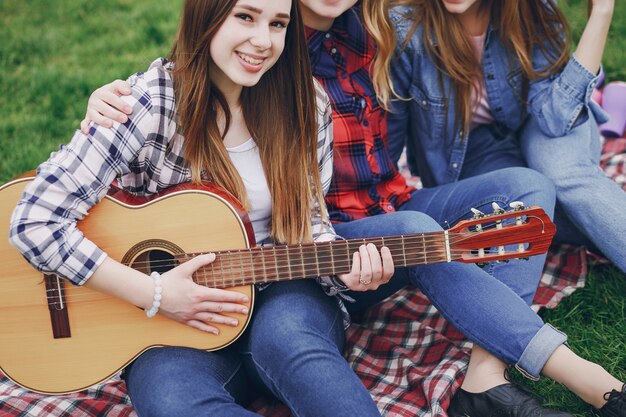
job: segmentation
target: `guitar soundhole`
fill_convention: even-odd
[[[166,272],[178,265],[179,263],[172,254],[161,250],[152,250],[147,253],[148,263],[147,262],[148,271],[145,273],[150,273],[155,271],[161,274]]]
[[[155,271],[162,274],[179,265],[179,261],[174,255],[178,253],[184,253],[180,248],[168,242],[162,241],[153,241],[147,242],[143,242],[135,246],[127,253],[122,262],[131,267],[146,274],[149,274]]]

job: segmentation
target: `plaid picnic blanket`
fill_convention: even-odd
[[[384,416],[444,416],[452,394],[460,386],[468,360],[471,343],[446,322],[420,291],[413,287],[408,287],[357,317],[347,332],[345,356],[368,389]],[[0,374],[0,416],[21,417],[47,416],[64,417],[136,417],[123,382],[117,377],[85,391],[64,396],[45,396],[22,389]],[[590,263],[598,261],[598,257],[587,252],[584,248],[565,245],[553,245],[550,250],[541,282],[534,301],[534,309],[555,307],[561,299],[584,285]],[[626,138],[605,140],[601,164],[606,173],[626,190]],[[261,415],[269,417],[291,417],[290,411],[285,406],[266,398],[259,398],[249,407]]]

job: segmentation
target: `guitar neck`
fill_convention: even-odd
[[[269,246],[217,252],[216,260],[211,264],[198,270],[194,277],[195,282],[201,285],[217,288],[224,288],[261,283],[344,274],[350,272],[353,254],[358,251],[360,246],[371,243],[380,249],[384,246],[389,249],[395,266],[400,267],[449,262],[481,263],[533,256],[547,252],[556,228],[544,211],[539,206],[508,211],[502,211],[489,215],[478,215],[471,219],[461,221],[449,230],[416,234],[344,240],[296,245]],[[199,254],[177,255],[183,262]]]
[[[385,246],[389,248],[395,267],[419,265],[449,261],[453,260],[449,248],[447,232],[433,232],[420,234],[344,240],[296,245],[262,246],[247,249],[216,252],[216,261],[198,270],[194,276],[194,281],[201,285],[216,288],[227,288],[236,286],[342,274],[350,272],[354,252],[358,252],[360,245],[372,243],[378,248]],[[187,260],[199,254],[186,254],[183,259]]]

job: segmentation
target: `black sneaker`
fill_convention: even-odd
[[[540,402],[519,386],[512,383],[505,383],[481,393],[470,393],[462,389],[457,390],[451,400],[450,406],[447,412],[449,417],[566,417],[573,417],[572,414],[544,408]],[[613,416],[611,413],[606,416]],[[620,417],[625,414],[619,414]]]
[[[626,382],[622,388],[621,392],[614,390],[605,394],[604,397],[607,401],[607,402],[603,407],[599,409],[600,415],[604,417],[626,417]]]

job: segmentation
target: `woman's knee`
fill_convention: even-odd
[[[508,193],[510,199],[522,201],[527,206],[534,205],[541,206],[552,214],[556,200],[556,190],[553,181],[538,171],[529,168],[519,167],[514,167],[501,170],[499,181],[495,181],[495,185],[502,187],[504,191]]]
[[[421,212],[410,210],[401,211],[387,214],[384,215],[384,225],[385,235],[391,236],[396,235],[404,235],[418,233],[432,232],[442,230],[441,226],[430,216]]]
[[[591,172],[597,171],[600,156],[601,144],[598,128],[594,118],[590,117],[587,121],[580,124],[563,136],[554,138],[546,137],[540,132],[533,128],[527,138],[522,141],[522,148],[529,167],[538,171],[545,175],[558,185],[559,181],[565,181],[573,176],[587,175]]]
[[[441,230],[441,228],[436,221],[426,214],[411,209],[409,205],[405,205],[400,211],[372,216],[346,223],[336,224],[335,228],[338,234],[347,239],[355,239],[386,236],[395,236],[404,234],[419,233]]]

